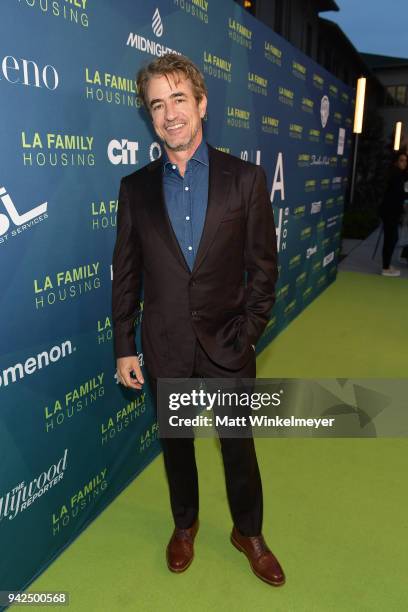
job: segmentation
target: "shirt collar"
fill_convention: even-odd
[[[189,161],[194,160],[204,165],[209,166],[209,162],[208,147],[206,142],[202,139],[201,143],[197,148],[192,156]],[[169,169],[173,165],[169,159],[166,151],[163,146],[163,152],[162,156],[163,162],[163,172]]]

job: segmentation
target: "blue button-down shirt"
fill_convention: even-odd
[[[192,270],[203,230],[208,200],[209,174],[208,146],[203,140],[187,164],[185,173],[183,178],[176,165],[170,162],[165,150],[163,154],[163,182],[165,202],[171,223],[183,254],[190,269]]]

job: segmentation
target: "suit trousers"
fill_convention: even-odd
[[[252,436],[243,438],[219,437],[225,477],[227,496],[234,525],[243,536],[257,536],[262,532],[263,503],[262,484],[253,440]],[[199,497],[198,476],[195,456],[194,437],[189,438],[161,438],[164,462],[169,488],[171,507],[175,525],[183,529],[190,528],[197,518],[199,510]],[[256,356],[254,351],[249,360],[242,369],[231,371],[220,366],[211,360],[197,339],[192,378],[256,378]],[[149,376],[150,384],[155,402],[157,405],[157,380]]]

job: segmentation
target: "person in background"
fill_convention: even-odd
[[[408,160],[406,152],[398,151],[395,156],[390,171],[386,190],[379,211],[383,226],[384,238],[382,256],[382,276],[395,277],[400,276],[400,271],[391,265],[391,261],[394,250],[398,240],[398,227],[403,211],[403,207],[404,201],[407,196],[404,189],[404,185],[407,180],[407,162]]]
[[[404,210],[402,220],[402,226],[400,234],[399,242],[400,248],[401,246],[400,261],[403,263],[408,264],[408,191],[406,194],[406,198],[404,205]],[[408,181],[405,184],[405,190],[408,186]]]

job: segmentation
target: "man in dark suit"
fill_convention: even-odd
[[[200,377],[207,378],[256,378],[255,345],[266,326],[275,297],[274,289],[277,276],[275,227],[264,171],[259,167],[218,151],[203,141],[202,122],[207,106],[207,91],[202,74],[189,59],[175,54],[167,54],[140,71],[137,78],[138,92],[164,145],[163,157],[122,179],[119,197],[116,241],[113,258],[113,320],[118,379],[126,387],[140,389],[144,382],[135,347],[134,322],[138,312],[140,283],[143,274],[144,300],[142,340],[144,358],[154,396],[158,378]],[[275,586],[285,583],[284,572],[262,537],[262,486],[252,437],[220,439],[228,499],[234,524],[231,542],[248,557],[252,569],[258,577]],[[198,527],[198,481],[193,438],[161,439],[175,527],[167,548],[168,569],[177,572],[185,571],[194,558],[193,546]]]

